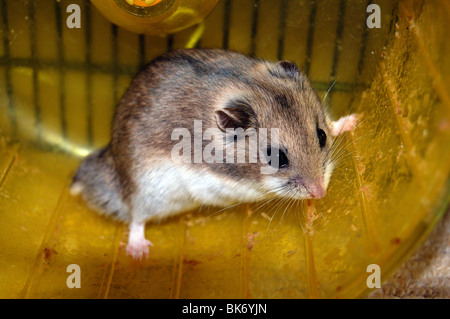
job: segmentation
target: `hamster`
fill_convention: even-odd
[[[357,120],[356,115],[350,115],[333,122],[328,118],[320,101],[307,78],[292,61],[269,62],[248,57],[236,52],[217,49],[184,49],[170,52],[153,60],[136,75],[118,105],[113,120],[110,144],[86,157],[74,175],[70,190],[72,195],[81,195],[90,206],[102,213],[129,224],[127,254],[138,259],[148,255],[151,242],[144,237],[146,221],[157,220],[193,209],[202,205],[225,206],[256,201],[276,196],[300,199],[324,197],[334,166],[331,154],[332,138],[355,127]],[[256,134],[258,138],[256,155],[248,140]],[[234,144],[251,155],[239,158]],[[249,133],[244,135],[235,132]]]

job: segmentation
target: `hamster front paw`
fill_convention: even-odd
[[[336,121],[331,123],[331,135],[333,136],[337,136],[344,132],[351,131],[356,127],[358,120],[358,115],[354,114],[349,115],[341,117],[340,119]]]
[[[147,258],[149,254],[149,246],[154,246],[151,242],[145,238],[145,223],[137,223],[139,224],[132,223],[130,226],[129,240],[126,249],[126,254],[136,259],[141,260],[144,256]]]
[[[129,242],[127,246],[126,251],[127,255],[131,256],[132,258],[140,260],[145,256],[145,258],[148,258],[149,252],[149,246],[153,246],[153,245],[149,240],[143,239],[142,241],[134,242]]]

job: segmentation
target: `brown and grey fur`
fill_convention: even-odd
[[[331,141],[328,137],[324,147],[319,146],[317,128],[323,129],[327,136],[337,135],[327,118],[319,99],[306,78],[293,63],[285,62],[272,63],[246,57],[238,53],[216,49],[208,50],[176,50],[155,59],[139,72],[122,98],[116,110],[113,122],[111,142],[104,148],[92,154],[85,159],[74,176],[72,190],[74,194],[81,193],[86,201],[99,210],[127,223],[144,223],[149,220],[162,218],[202,205],[214,205],[225,206],[239,202],[254,201],[272,196],[288,196],[299,199],[310,198],[314,187],[323,189],[319,194],[324,195],[333,167],[329,156]],[[178,141],[170,138],[175,128],[188,128],[193,137],[194,120],[201,120],[203,129],[217,127],[224,129],[222,121],[230,118],[244,128],[279,128],[280,146],[289,157],[289,166],[273,175],[264,175],[259,172],[263,162],[235,164],[226,163],[174,164],[171,160],[171,150]],[[210,142],[204,140],[203,147]]]

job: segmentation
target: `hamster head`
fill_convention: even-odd
[[[247,165],[243,177],[257,182],[260,188],[269,194],[296,199],[321,198],[325,196],[334,166],[330,157],[330,152],[332,144],[330,129],[324,109],[317,95],[306,78],[299,70],[294,63],[282,61],[277,63],[259,62],[250,71],[250,79],[241,83],[229,84],[230,90],[223,97],[222,102],[215,112],[217,124],[224,132],[227,128],[243,128],[246,132],[253,129],[258,135],[258,161],[251,167]],[[251,152],[246,141],[246,150]]]

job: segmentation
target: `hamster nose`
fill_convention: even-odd
[[[312,197],[313,198],[319,199],[324,197],[326,194],[326,190],[324,186],[320,183],[313,183],[315,184],[311,184],[306,187],[309,193]]]

